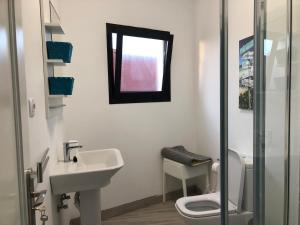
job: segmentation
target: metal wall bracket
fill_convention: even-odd
[[[38,183],[42,183],[43,181],[43,174],[45,170],[49,160],[49,156],[47,156],[48,152],[49,152],[49,148],[47,148],[42,157],[41,161],[37,163],[37,167],[36,171],[37,181]]]

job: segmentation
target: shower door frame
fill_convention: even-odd
[[[220,182],[221,216],[221,225],[228,225],[228,0],[220,0],[220,172],[221,170]]]
[[[254,57],[255,61],[254,66],[254,98],[253,121],[253,204],[254,216],[253,220],[255,225],[265,225],[265,123],[266,101],[265,90],[266,92],[266,72],[265,67],[266,63],[264,53],[264,41],[266,37],[266,0],[254,0],[254,46],[255,44],[254,53]]]

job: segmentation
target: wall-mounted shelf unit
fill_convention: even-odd
[[[48,98],[51,99],[55,99],[67,97],[68,96],[62,95],[49,95]]]
[[[61,109],[66,106],[63,101],[63,99],[67,96],[61,95],[48,95],[48,101],[49,113],[49,117],[54,115],[52,114],[55,113],[51,111],[55,111],[56,113],[58,109]]]
[[[44,12],[44,0],[40,0],[40,9],[41,25],[41,29],[43,41],[42,46],[43,44],[43,52],[44,70],[44,74],[45,96],[45,103],[47,118],[52,117],[56,115],[56,111],[66,106],[63,102],[64,97],[67,97],[63,95],[49,95],[49,89],[48,78],[54,76],[55,66],[65,66],[66,64],[61,60],[56,60],[48,59],[47,55],[47,48],[46,41],[53,41],[53,35],[59,34],[61,35],[65,34],[64,30],[60,24],[59,17],[55,10],[55,14],[56,20],[53,16],[51,12],[51,4],[50,6],[50,22],[45,23]],[[49,5],[51,3],[49,0]],[[54,23],[53,18],[55,21]]]
[[[62,61],[64,60],[52,59],[47,59],[47,63],[48,65],[59,66],[65,66],[66,64]]]
[[[65,104],[60,104],[62,105],[56,105],[50,106],[50,109],[58,109],[62,108],[66,106]]]
[[[53,34],[65,34],[63,29],[61,25],[61,23],[60,25],[57,21],[57,23],[46,23],[44,24],[45,28],[45,31]]]

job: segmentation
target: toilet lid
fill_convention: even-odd
[[[231,150],[228,150],[228,197],[229,201],[236,205],[238,213],[239,212],[241,212],[243,194],[244,184],[245,169],[245,165],[244,161],[239,155],[239,154]]]

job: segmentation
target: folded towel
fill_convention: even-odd
[[[200,155],[187,151],[184,147],[185,146],[176,146],[174,147],[167,147],[162,149],[161,152],[162,157],[167,158],[169,159],[192,167],[200,165],[204,163],[208,163],[212,161],[213,160],[209,157],[204,156]]]

